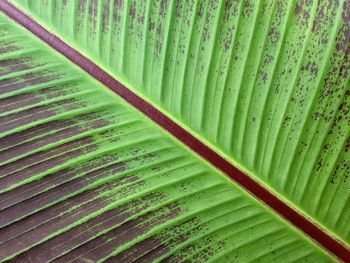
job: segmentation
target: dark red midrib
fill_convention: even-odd
[[[246,190],[253,194],[258,199],[262,201],[283,217],[337,257],[345,262],[350,262],[350,249],[344,244],[337,240],[313,222],[292,208],[256,181],[239,170],[227,160],[206,145],[157,109],[120,83],[110,75],[87,58],[61,40],[14,6],[5,0],[0,0],[0,10],[19,24],[26,28],[38,37],[77,65],[123,98],[130,104],[146,115],[151,119],[185,144],[195,152],[214,166],[226,174],[234,181]]]

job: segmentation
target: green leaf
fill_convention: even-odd
[[[141,262],[160,261],[273,262],[326,262],[334,260],[307,237],[198,156],[81,69],[2,15],[0,19],[0,260],[11,259],[18,262],[79,261]],[[56,0],[12,0],[23,10],[127,86],[264,185],[289,204],[349,245],[350,241],[350,136],[350,73],[350,1],[213,1],[163,0],[159,1],[87,0],[74,1]]]
[[[228,156],[233,162],[249,171],[251,175],[257,178],[349,244],[350,240],[350,110],[350,87],[349,83],[350,61],[349,45],[350,19],[350,1],[241,1],[168,1],[34,1],[14,0],[18,4],[64,39],[112,73],[117,78],[136,89],[201,137]]]

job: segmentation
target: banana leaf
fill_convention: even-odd
[[[0,260],[18,262],[301,262],[329,262],[350,259],[350,0],[328,1],[178,0],[13,0],[0,2],[0,49]],[[23,25],[16,16],[9,14],[10,9],[29,15],[28,19],[48,30],[46,39],[33,35],[34,24]],[[68,54],[72,48],[112,79],[105,82],[95,71],[83,67]],[[266,201],[254,187],[250,188],[239,182],[241,177],[252,181],[277,200]],[[135,106],[129,96],[115,93],[109,84],[114,81],[120,82],[125,90],[139,98]],[[164,118],[191,137],[186,141],[157,121]],[[300,217],[322,232],[327,238],[308,230],[292,219]],[[215,154],[207,158],[193,147],[197,140]],[[64,42],[62,54],[51,48],[56,36]],[[225,171],[215,164],[222,157],[229,166]],[[242,171],[231,181],[229,170],[237,168]],[[151,119],[148,107],[152,107],[159,116]],[[274,202],[283,203],[282,208],[275,208]],[[298,215],[287,216],[291,210]],[[333,249],[335,244],[343,250]]]

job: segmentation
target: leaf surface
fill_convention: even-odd
[[[235,261],[289,262],[300,261],[325,262],[333,260],[314,243],[200,158],[87,74],[2,15],[0,24],[0,257],[21,261],[68,261],[72,260],[124,262],[139,261]],[[23,10],[120,81],[241,168],[276,194],[348,245],[350,241],[350,166],[350,95],[349,77],[350,59],[350,1],[298,1],[122,1],[12,0]]]

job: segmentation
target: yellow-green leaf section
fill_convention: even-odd
[[[169,262],[204,261],[230,262],[234,261],[285,262],[329,262],[333,260],[317,246],[217,171],[208,165],[113,93],[85,73],[79,68],[1,14],[0,19],[0,261],[7,259],[14,262],[133,262],[165,261]]]
[[[264,183],[349,244],[350,240],[350,87],[349,83],[350,67],[350,1],[286,0],[265,1],[245,0],[114,0],[78,0],[74,1],[54,0],[12,0],[21,8],[119,79],[138,91],[164,111],[175,117],[177,121],[196,133]]]

